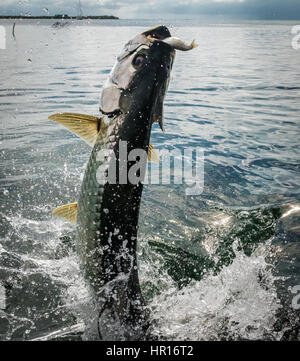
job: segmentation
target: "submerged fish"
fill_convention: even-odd
[[[93,291],[99,307],[98,332],[101,339],[116,340],[135,340],[146,339],[149,325],[149,317],[141,292],[137,268],[136,248],[139,210],[143,187],[142,181],[147,159],[141,159],[137,156],[126,157],[131,150],[143,150],[149,160],[157,158],[154,149],[149,143],[152,124],[157,121],[163,130],[163,101],[168,85],[175,53],[175,49],[188,50],[195,47],[194,41],[189,45],[177,38],[173,38],[166,26],[157,26],[137,36],[127,43],[118,58],[102,91],[100,102],[101,118],[71,113],[55,114],[49,118],[65,126],[94,146],[88,162],[83,181],[78,202],[59,207],[53,213],[58,216],[77,223],[78,238],[77,243],[77,250],[80,257],[83,273]],[[131,182],[130,171],[135,170],[136,182]],[[128,149],[124,156],[124,146]]]

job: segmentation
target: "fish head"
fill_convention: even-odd
[[[176,45],[169,39],[173,39],[167,27],[161,25],[150,29],[136,36],[126,44],[111,72],[103,88],[100,101],[100,111],[105,114],[112,114],[121,113],[128,114],[147,113],[151,123],[158,122],[163,130],[163,100],[168,87],[171,71],[175,55]]]

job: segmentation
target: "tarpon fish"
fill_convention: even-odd
[[[135,175],[144,174],[147,159],[142,161],[139,157],[124,157],[123,146],[127,146],[127,153],[136,149],[144,151],[149,160],[158,160],[154,149],[149,143],[152,124],[157,121],[163,131],[163,101],[168,85],[176,49],[189,50],[197,46],[193,43],[187,44],[181,40],[173,37],[165,26],[157,26],[135,37],[126,44],[103,87],[100,102],[100,117],[69,113],[55,114],[48,118],[63,125],[81,137],[93,146],[82,184],[78,202],[59,207],[52,213],[69,221],[76,222],[78,235],[76,247],[80,258],[83,273],[94,294],[99,306],[98,328],[99,338],[106,340],[139,340],[148,338],[149,317],[141,292],[138,275],[136,250],[139,210],[143,187],[142,179],[137,182],[130,181],[129,170],[139,163]],[[108,174],[115,174],[114,181],[110,181]]]

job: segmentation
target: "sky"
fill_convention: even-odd
[[[143,19],[160,18],[185,18],[210,17],[220,17],[237,19],[278,20],[300,20],[300,0],[81,0],[81,7],[84,15],[114,15],[124,19],[137,18]],[[52,15],[59,14],[78,15],[78,0],[0,0],[0,15]]]

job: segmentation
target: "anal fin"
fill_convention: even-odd
[[[52,214],[59,217],[64,219],[72,223],[76,223],[77,219],[77,209],[78,203],[76,202],[74,203],[72,203],[61,206],[53,210]]]

